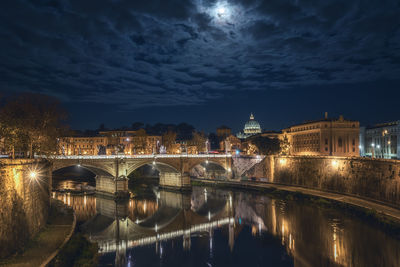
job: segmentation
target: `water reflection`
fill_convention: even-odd
[[[99,244],[102,265],[129,266],[153,265],[178,266],[278,266],[400,266],[400,242],[381,231],[355,218],[346,216],[335,210],[326,210],[314,206],[288,201],[277,200],[252,193],[226,191],[207,188],[195,187],[190,195],[166,191],[158,191],[154,196],[117,203],[113,200],[92,195],[75,196],[68,194],[55,193],[54,197],[75,208],[78,219],[84,223],[82,227],[90,239]]]

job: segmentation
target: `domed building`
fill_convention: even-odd
[[[250,119],[250,120],[246,122],[244,127],[243,132],[239,132],[237,135],[238,138],[244,139],[249,137],[253,135],[259,134],[262,132],[260,124],[254,119],[254,116],[251,112]]]

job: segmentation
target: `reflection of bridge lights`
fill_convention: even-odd
[[[77,164],[77,167],[81,167],[81,164]]]
[[[155,228],[156,233],[158,230],[158,225],[156,223]]]
[[[152,164],[155,165],[156,163],[157,162],[153,161]]]
[[[210,161],[206,160],[206,164],[210,163],[208,162]]]
[[[209,210],[208,215],[208,219],[210,222],[211,216],[211,214]]]

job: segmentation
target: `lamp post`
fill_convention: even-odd
[[[375,156],[375,145],[373,142],[371,145],[372,149],[371,150],[372,158],[376,157]]]

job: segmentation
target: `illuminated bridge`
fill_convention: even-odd
[[[120,192],[128,192],[127,176],[135,170],[145,165],[151,165],[159,171],[160,181],[160,186],[167,188],[180,189],[188,189],[191,187],[190,178],[190,173],[202,166],[212,165],[217,166],[225,179],[231,179],[238,175],[242,174],[244,170],[249,168],[262,159],[261,157],[248,157],[244,158],[236,157],[233,158],[231,154],[181,154],[177,155],[161,154],[155,155],[114,155],[110,156],[106,155],[90,156],[58,156],[46,157],[52,164],[54,171],[67,167],[74,166],[80,166],[93,172],[96,176],[96,191],[99,192],[113,195]]]

